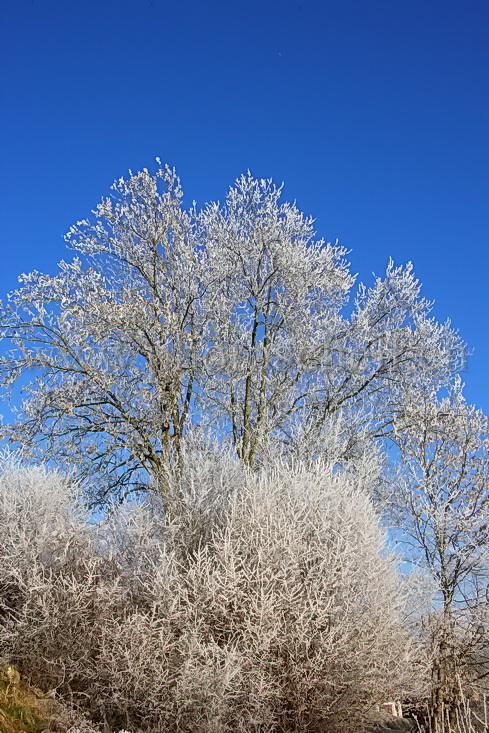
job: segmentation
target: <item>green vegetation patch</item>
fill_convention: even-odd
[[[5,733],[15,732],[36,733],[41,733],[48,727],[46,721],[39,716],[37,712],[30,707],[16,702],[0,702],[0,729],[3,731],[4,726],[6,726]]]
[[[20,677],[17,671],[11,666],[1,666],[0,671],[0,733],[39,733],[49,730],[49,724],[40,712],[39,707],[42,703],[26,688],[25,683],[20,681]]]

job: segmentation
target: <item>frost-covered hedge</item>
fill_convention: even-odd
[[[89,711],[95,721],[105,720],[116,729],[198,733],[288,731],[348,731],[360,729],[362,719],[377,702],[412,693],[420,673],[412,661],[410,641],[402,622],[403,596],[393,559],[385,550],[383,536],[365,489],[319,465],[314,469],[277,467],[261,475],[251,474],[225,461],[211,470],[203,463],[194,470],[190,490],[172,522],[167,523],[157,501],[115,509],[97,524],[91,524],[69,481],[40,468],[25,468],[6,462],[0,480],[0,653],[12,659],[39,686],[55,688]],[[232,476],[236,487],[230,492],[226,476]]]

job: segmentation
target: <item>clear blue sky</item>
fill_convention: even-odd
[[[189,202],[222,199],[235,178],[249,168],[254,175],[285,182],[285,195],[317,219],[317,233],[351,248],[352,269],[367,283],[383,272],[390,255],[398,264],[412,259],[426,296],[436,301],[434,313],[441,321],[449,316],[473,350],[465,377],[468,398],[489,412],[488,282],[489,186],[489,5],[488,0],[363,0],[207,2],[144,0],[3,0],[1,37],[2,113],[1,146],[1,241],[0,299],[15,286],[17,273],[37,269],[54,273],[56,262],[67,255],[62,237],[72,223],[88,214],[115,178],[153,163],[157,155],[178,169]]]

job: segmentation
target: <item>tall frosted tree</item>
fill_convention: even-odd
[[[251,467],[262,465],[271,450],[304,455],[324,455],[335,462],[351,458],[362,441],[388,436],[402,396],[417,389],[437,389],[449,382],[464,347],[450,325],[433,321],[410,265],[395,268],[393,262],[369,289],[360,284],[352,307],[344,311],[355,284],[342,246],[315,239],[312,221],[291,204],[280,202],[281,188],[246,174],[231,188],[223,205],[211,203],[202,210],[183,208],[181,185],[173,169],[160,167],[154,176],[145,170],[115,182],[110,196],[103,199],[91,217],[74,225],[66,237],[76,255],[52,276],[37,272],[21,275],[19,288],[11,294],[0,316],[1,335],[12,347],[0,360],[1,381],[8,393],[21,383],[25,396],[14,425],[6,426],[7,434],[24,449],[75,467],[85,478],[96,477],[98,499],[149,488],[159,491],[169,510],[179,499],[179,478],[183,471],[182,442],[189,426],[202,423],[230,441],[243,462]],[[331,432],[342,434],[328,456]]]
[[[394,433],[401,460],[392,491],[389,513],[403,531],[408,547],[409,558],[429,572],[437,592],[430,627],[433,658],[431,708],[433,729],[438,732],[455,723],[465,695],[476,696],[489,675],[489,423],[485,414],[465,402],[460,381],[456,379],[447,397],[440,399],[430,392],[406,399],[404,406],[397,414]]]
[[[2,361],[4,382],[8,387],[21,375],[32,370],[37,378],[25,388],[28,394],[12,437],[29,446],[39,437],[44,455],[77,464],[82,475],[98,474],[105,491],[127,491],[145,484],[148,473],[161,492],[169,491],[168,470],[171,452],[178,457],[180,440],[189,418],[202,336],[208,317],[203,313],[202,280],[199,276],[201,256],[195,244],[191,220],[180,207],[181,191],[177,177],[167,168],[152,177],[145,171],[114,183],[113,196],[102,201],[95,212],[95,221],[79,221],[66,236],[69,243],[83,258],[60,263],[58,275],[51,277],[35,272],[20,277],[22,287],[12,296],[3,320],[6,335],[11,336],[15,349]],[[165,190],[157,192],[160,180]]]
[[[396,267],[390,261],[384,278],[378,278],[371,288],[359,287],[350,316],[344,315],[344,307],[351,296],[354,280],[346,263],[344,247],[314,240],[313,221],[304,217],[294,205],[279,203],[281,190],[268,181],[257,181],[249,175],[241,177],[229,193],[224,206],[210,204],[199,217],[200,230],[219,291],[212,313],[213,342],[201,399],[207,411],[230,430],[239,456],[252,466],[269,440],[280,442],[285,450],[317,453],[324,444],[332,416],[344,415],[358,423],[360,413],[370,435],[390,430],[393,410],[401,395],[414,387],[437,387],[446,383],[462,353],[462,342],[448,324],[439,324],[429,317],[430,304],[420,296],[420,287],[412,272],[412,266]]]

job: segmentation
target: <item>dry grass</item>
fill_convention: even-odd
[[[37,688],[30,686],[25,679],[19,678],[12,680],[12,669],[10,665],[0,664],[0,733],[66,733],[75,726],[73,713],[54,700],[52,696],[46,695]]]

